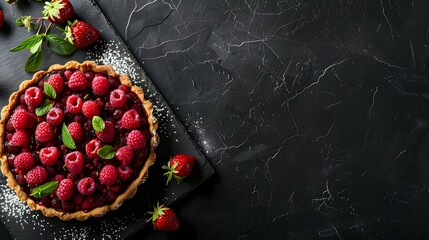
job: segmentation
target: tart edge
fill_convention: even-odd
[[[39,71],[34,74],[32,80],[26,80],[21,83],[17,92],[12,93],[9,99],[9,104],[4,107],[1,111],[0,130],[0,149],[1,171],[7,178],[7,183],[10,188],[14,190],[21,201],[26,202],[31,209],[36,210],[40,210],[46,217],[57,217],[64,221],[75,219],[82,221],[86,220],[91,217],[100,217],[109,211],[118,209],[126,199],[134,197],[140,184],[144,183],[148,175],[148,168],[153,165],[156,159],[155,149],[159,142],[159,137],[156,133],[158,126],[158,122],[153,115],[153,107],[152,103],[144,98],[144,92],[140,87],[132,85],[131,80],[125,75],[117,73],[111,66],[105,65],[98,65],[92,61],[86,61],[82,63],[75,61],[70,61],[63,65],[57,64],[53,65],[46,71]],[[88,212],[80,211],[70,213],[66,213],[57,211],[53,208],[48,208],[38,204],[29,197],[27,193],[23,191],[17,182],[9,166],[5,152],[5,138],[7,121],[10,117],[14,109],[18,104],[19,100],[19,96],[25,92],[27,88],[38,83],[45,75],[53,71],[66,70],[69,69],[84,71],[92,71],[105,74],[109,76],[118,78],[121,83],[131,88],[131,91],[137,94],[142,102],[148,117],[149,129],[151,134],[150,149],[150,154],[138,176],[126,189],[123,193],[119,195],[113,203],[101,207],[95,208]]]

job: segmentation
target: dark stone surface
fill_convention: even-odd
[[[241,1],[177,0],[128,1],[96,0],[97,3],[169,103],[216,169],[217,176],[175,206],[184,225],[183,231],[175,235],[156,233],[149,229],[139,234],[136,239],[262,239],[427,239],[429,222],[428,101],[428,2],[424,0],[402,1],[398,0],[272,1],[245,0]]]

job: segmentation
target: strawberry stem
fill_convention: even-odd
[[[51,21],[46,29],[45,34],[46,35],[47,34],[52,25],[52,23]]]

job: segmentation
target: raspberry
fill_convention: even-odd
[[[121,160],[122,164],[126,166],[127,165],[131,162],[134,156],[134,153],[132,148],[128,146],[124,146],[120,148],[116,151],[116,157],[120,162]]]
[[[82,112],[88,119],[92,119],[95,116],[99,116],[100,114],[100,109],[98,105],[95,101],[85,101],[82,106]]]
[[[129,93],[131,91],[130,87],[129,87],[125,85],[122,84],[117,88],[123,91],[125,93]]]
[[[70,173],[74,174],[78,174],[82,171],[84,163],[84,159],[82,153],[78,151],[75,151],[70,153],[65,156],[65,164]]]
[[[55,209],[61,209],[62,207],[62,203],[60,199],[56,197],[52,199],[52,201],[51,206]]]
[[[28,171],[26,178],[29,185],[31,186],[35,186],[40,185],[44,183],[48,176],[48,174],[44,168],[40,166],[37,166]]]
[[[10,142],[12,146],[16,146],[25,147],[29,145],[30,141],[28,133],[24,130],[17,130],[13,135],[11,140]]]
[[[23,153],[21,153],[15,157],[14,161],[14,165],[17,170],[24,172],[28,170],[33,166],[35,162],[34,158],[31,153],[25,152]]]
[[[29,87],[25,92],[25,97],[24,95],[25,102],[28,106],[34,108],[38,106],[41,103],[42,99],[42,94],[43,94],[42,90],[36,87]]]
[[[41,142],[47,142],[51,140],[54,136],[54,132],[51,125],[49,123],[45,122],[42,122],[38,124],[35,131],[35,139]]]
[[[68,97],[66,103],[66,107],[67,111],[68,111],[73,114],[77,114],[81,112],[83,103],[82,99],[78,96],[76,95],[72,95]]]
[[[127,145],[133,148],[134,149],[141,149],[145,147],[146,145],[146,140],[143,135],[139,130],[133,130],[128,134],[127,139]]]
[[[27,185],[27,181],[24,174],[19,174],[17,175],[16,176],[16,180],[17,180],[19,185],[23,186]]]
[[[51,166],[55,165],[59,157],[59,150],[55,147],[45,147],[47,148],[43,148],[40,150],[39,157],[40,161],[46,166]]]
[[[82,203],[83,201],[83,196],[80,194],[74,194],[72,198],[74,203],[78,205]]]
[[[124,113],[121,120],[122,125],[125,129],[132,130],[138,128],[140,125],[140,117],[136,110],[132,109]]]
[[[61,93],[62,89],[63,91],[64,82],[62,77],[58,74],[53,74],[55,75],[51,75],[46,82],[52,86],[55,90],[57,94]]]
[[[114,124],[110,121],[105,121],[105,130],[104,128],[103,132],[96,132],[97,137],[103,142],[106,143],[112,142],[115,138],[115,129]]]
[[[72,212],[74,210],[74,206],[73,202],[69,201],[62,201],[61,208],[63,212]]]
[[[68,70],[67,69],[64,73],[64,77],[65,76],[68,81],[73,73],[72,71]]]
[[[110,85],[106,77],[100,76],[98,76],[94,78],[92,82],[92,88],[95,94],[101,96],[106,94],[109,90]]]
[[[54,126],[58,126],[62,123],[64,118],[64,114],[62,110],[59,108],[58,108],[55,107],[50,109],[46,117],[46,121],[50,124]]]
[[[114,184],[116,182],[118,175],[116,167],[112,165],[105,165],[101,170],[100,172],[99,179],[101,183],[101,184],[110,185]]]
[[[93,80],[95,75],[94,72],[88,71],[89,72],[85,72],[85,77],[86,77],[88,81],[92,81]]]
[[[88,156],[93,158],[97,158],[98,156],[97,152],[102,146],[101,142],[96,139],[94,139],[92,140],[86,144],[85,149]]]
[[[86,78],[84,74],[80,71],[75,71],[70,77],[68,84],[69,88],[74,91],[79,91],[84,90],[87,86],[88,83]]]
[[[116,89],[117,90],[113,90],[110,95],[110,102],[113,107],[117,108],[121,108],[126,102],[126,96],[124,92],[122,90]]]
[[[88,211],[92,209],[92,207],[91,203],[87,200],[86,199],[82,202],[81,207],[82,209],[86,211]]]
[[[73,181],[69,179],[63,179],[59,184],[59,185],[56,191],[56,194],[59,199],[64,202],[64,201],[68,201],[73,196],[74,186]]]
[[[108,76],[108,80],[111,87],[111,88],[115,89],[118,88],[119,84],[120,86],[120,81],[116,78],[114,77]]]
[[[85,196],[87,196],[92,195],[92,194],[95,190],[95,182],[93,178],[89,177],[85,177],[80,180],[77,185],[78,192]]]
[[[29,127],[30,123],[30,118],[28,114],[25,110],[15,110],[15,111],[11,119],[12,126],[16,129],[19,130],[24,130]]]
[[[131,176],[133,172],[130,168],[130,167],[122,165],[117,168],[118,172],[118,176],[121,181],[125,181],[129,179]]]
[[[73,122],[68,125],[68,129],[70,133],[70,134],[75,141],[80,142],[82,138],[83,134],[83,132],[82,128],[80,124],[76,122]]]

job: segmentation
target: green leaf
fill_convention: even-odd
[[[115,156],[115,152],[113,147],[109,145],[105,145],[97,151],[98,156],[99,156],[104,159],[108,160],[114,158]]]
[[[31,195],[36,198],[41,198],[49,195],[54,192],[58,188],[59,182],[57,181],[52,181],[41,185],[33,189]]]
[[[10,50],[10,51],[15,52],[17,52],[25,49],[29,49],[33,47],[34,45],[39,44],[40,40],[43,40],[44,38],[44,34],[37,34],[39,35],[35,35],[28,38],[23,41],[15,47],[11,49]]]
[[[44,99],[41,103],[35,110],[35,112],[37,116],[42,116],[46,115],[53,106],[53,105],[50,100],[46,99]]]
[[[38,44],[37,42],[37,44],[33,46],[29,49],[31,53],[33,53],[37,52],[40,48],[40,47],[42,44],[43,40],[40,40]]]
[[[76,146],[74,141],[65,123],[63,123],[62,128],[62,140],[65,146],[71,149],[76,149]]]
[[[63,39],[56,35],[52,34],[48,34],[46,37],[47,41],[47,44],[50,49],[50,50],[59,55],[63,55],[63,56],[72,54],[77,48],[72,44],[68,41]]]
[[[24,70],[27,72],[33,72],[37,70],[41,65],[43,61],[43,53],[41,49],[38,50],[38,51],[34,53],[28,58],[26,63],[24,67]]]
[[[29,16],[22,16],[16,19],[16,23],[18,27],[22,27],[24,26],[24,22],[23,24],[24,20]]]
[[[49,83],[45,82],[44,85],[44,91],[47,96],[53,99],[56,99],[56,92],[55,90]]]
[[[105,128],[105,124],[102,118],[98,116],[94,116],[92,119],[92,125],[95,131],[99,132],[103,132]]]

